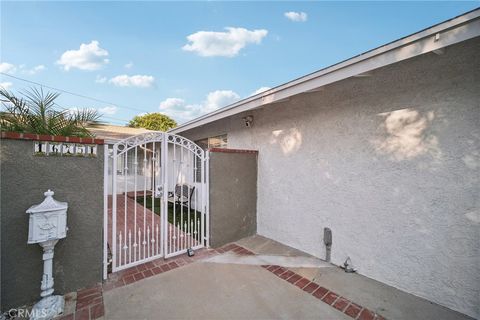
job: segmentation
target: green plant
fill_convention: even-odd
[[[29,91],[22,92],[22,97],[16,96],[5,89],[0,87],[0,97],[4,110],[0,114],[0,126],[2,131],[8,131],[51,135],[85,137],[92,137],[93,135],[86,127],[101,123],[98,120],[100,115],[95,109],[88,109],[55,110],[56,100],[59,96],[59,93],[53,92],[48,92],[44,93],[42,89],[33,88]]]
[[[144,115],[135,116],[128,124],[129,127],[142,128],[159,131],[166,131],[177,126],[176,122],[168,116],[161,113],[148,113]]]
[[[201,218],[201,212],[193,209],[189,209],[188,206],[183,206],[176,203],[175,210],[173,203],[169,202],[168,205],[168,222],[172,224],[174,223],[174,211],[175,213],[175,224],[177,225],[181,222],[185,222],[196,225]],[[152,196],[147,196],[145,197],[138,197],[136,202],[154,212],[155,214],[160,215],[161,207],[161,199],[155,197],[152,202]]]

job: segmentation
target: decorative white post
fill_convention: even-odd
[[[43,248],[43,252],[44,269],[41,284],[41,300],[34,305],[30,319],[39,320],[48,320],[62,313],[64,309],[64,296],[53,295],[54,290],[53,265],[54,247],[59,239],[65,238],[67,229],[66,223],[68,204],[65,202],[59,202],[53,199],[54,192],[50,190],[44,193],[46,198],[42,203],[31,207],[26,211],[29,215],[29,227],[28,244],[33,244],[37,243]]]

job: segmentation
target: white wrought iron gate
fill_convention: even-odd
[[[206,152],[193,142],[181,136],[162,132],[152,132],[134,136],[118,142],[111,146],[105,145],[104,226],[104,278],[107,274],[107,265],[111,262],[112,272],[120,270],[162,257],[169,257],[186,252],[188,248],[197,249],[208,245],[208,169]]]

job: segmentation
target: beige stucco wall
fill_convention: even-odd
[[[249,113],[254,115],[254,127],[244,129],[241,119],[245,114],[182,133],[193,140],[227,132],[229,148],[258,149],[258,190],[257,211],[258,233],[320,257],[326,256],[321,234],[324,227],[330,227],[333,232],[332,262],[341,265],[348,255],[362,274],[474,317],[479,317],[480,275],[480,211],[479,206],[480,126],[480,38],[447,48],[444,55],[429,54],[378,70],[371,77],[353,78],[329,86],[322,91],[296,96],[285,102],[269,106]]]
[[[217,152],[210,152],[209,161],[209,211],[210,245],[215,248],[220,247],[227,244],[255,234],[257,230],[256,228],[257,170],[257,154],[254,152]]]

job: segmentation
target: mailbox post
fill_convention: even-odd
[[[29,215],[29,223],[28,244],[39,244],[43,249],[43,255],[44,269],[41,284],[41,300],[35,304],[32,310],[32,315],[30,319],[41,320],[51,319],[64,311],[64,296],[53,295],[54,290],[53,265],[54,247],[59,239],[65,238],[67,229],[66,223],[68,204],[65,202],[60,202],[53,199],[54,192],[50,190],[44,193],[45,197],[44,201],[37,205],[32,206],[26,211]]]

